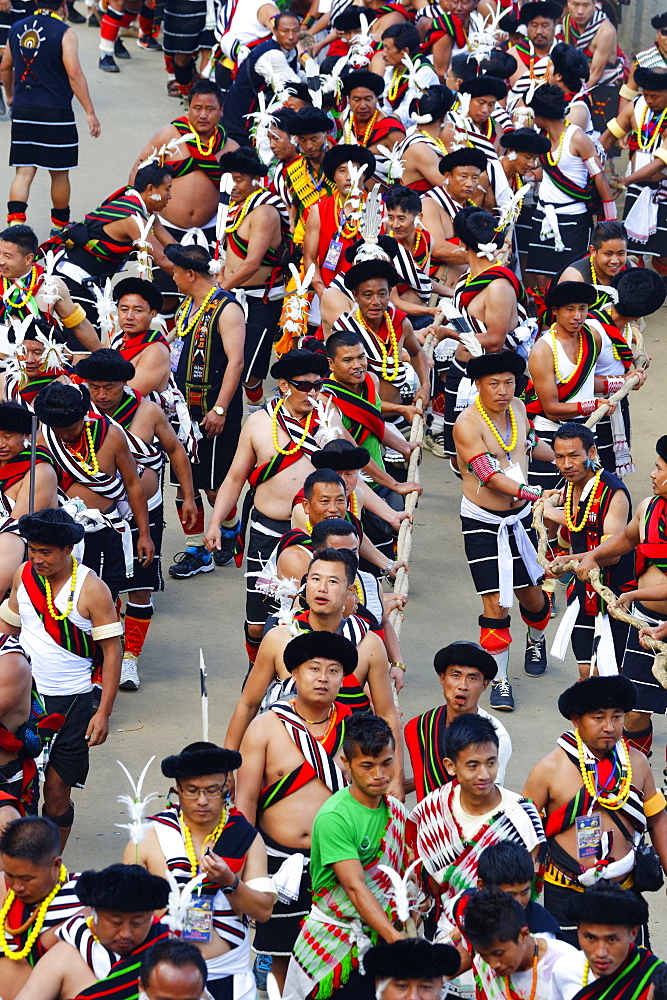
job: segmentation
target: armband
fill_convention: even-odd
[[[66,317],[59,317],[62,326],[68,329],[75,327],[86,319],[86,314],[82,306],[78,302],[75,306],[73,311]]]
[[[272,878],[268,876],[264,876],[251,879],[245,882],[246,887],[255,891],[269,894],[274,898],[274,902],[278,901],[279,895]]]
[[[595,156],[591,156],[584,161],[588,170],[589,175],[593,177],[602,172],[602,169]]]
[[[537,435],[532,425],[526,436],[526,452],[532,452],[537,446],[539,442]]]
[[[605,221],[613,221],[617,219],[617,211],[616,202],[613,200],[602,200],[603,213]]]
[[[405,663],[398,661],[391,661],[389,665],[390,670],[395,667],[400,668],[405,674],[406,670],[406,666]]]
[[[604,395],[607,397],[620,390],[625,385],[625,379],[619,376],[614,377],[605,377],[603,381],[603,387]]]
[[[491,478],[496,474],[500,472],[500,464],[497,458],[486,452],[474,456],[466,466],[479,480],[482,484],[486,485]]]
[[[630,87],[629,85],[624,83],[621,87],[619,92],[619,96],[624,99],[631,101],[633,101],[639,96],[639,92]]]
[[[656,791],[655,794],[648,799],[644,801],[643,806],[645,816],[650,817],[655,815],[664,809],[667,804],[664,794],[660,791]]]
[[[606,127],[611,133],[615,138],[620,139],[624,138],[628,133],[627,131],[622,128],[618,122],[617,118],[614,118],[607,122]]]
[[[22,623],[20,615],[14,611],[9,606],[9,597],[0,604],[0,617],[11,626],[20,627]]]
[[[603,534],[600,539],[601,543],[602,543],[609,539],[609,538],[613,536],[610,534]]]
[[[584,401],[577,402],[577,410],[579,414],[588,416],[594,412],[598,405],[599,400],[595,398]]]
[[[122,636],[123,632],[122,623],[118,621],[93,627],[91,630],[91,636],[94,641],[99,641],[110,638]]]
[[[541,498],[543,490],[542,487],[536,486],[532,486],[522,483],[516,495],[518,499],[533,501]]]
[[[660,159],[667,167],[667,151],[661,147],[656,149],[653,154],[655,158]]]

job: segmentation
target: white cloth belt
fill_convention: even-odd
[[[457,389],[457,394],[455,406],[455,411],[461,411],[471,404],[477,395],[477,391],[472,380],[465,376],[463,376]]]
[[[197,245],[208,251],[210,248],[210,244],[202,228],[196,227],[191,227],[185,231],[180,243],[183,246]]]
[[[320,923],[326,924],[343,929],[347,932],[351,945],[357,947],[359,958],[359,972],[363,970],[362,955],[371,947],[372,942],[366,933],[361,920],[356,918],[351,921],[335,919],[332,915],[322,912],[317,905],[313,904],[308,918]]]
[[[61,259],[56,265],[55,269],[57,273],[61,274],[81,284],[82,284],[93,276],[83,268],[67,260]]]
[[[624,857],[617,861],[612,861],[607,864],[600,862],[580,875],[578,877],[578,882],[585,887],[589,887],[593,885],[601,878],[609,880],[616,880],[628,874],[635,867],[635,851],[633,847]]]
[[[533,512],[530,504],[505,517],[501,517],[488,510],[479,507],[463,496],[460,510],[461,516],[476,520],[482,523],[498,526],[498,556],[499,602],[502,608],[510,608],[513,604],[513,559],[510,546],[509,529],[514,527],[514,536],[519,554],[534,586],[542,578],[544,571],[537,561],[535,549],[526,531],[522,521]]]
[[[296,901],[299,897],[302,875],[310,860],[303,853],[297,853],[287,857],[278,870],[272,877],[273,884],[281,902],[288,903]]]
[[[644,186],[629,212],[624,222],[629,236],[640,243],[645,243],[657,232],[658,212],[658,204],[653,199],[654,191],[648,186]]]
[[[601,676],[609,676],[618,674],[612,631],[608,614],[598,613],[595,618],[594,637],[599,638],[599,642],[594,652],[594,658],[591,663],[591,673],[596,665]],[[550,650],[550,655],[564,661],[568,646],[581,606],[581,598],[577,597],[572,603],[568,605],[559,625]]]
[[[539,202],[538,204],[544,212],[544,217],[541,228],[540,235],[540,239],[547,240],[553,237],[555,252],[562,252],[565,248],[560,232],[557,212],[555,206],[551,204]]]
[[[109,527],[120,533],[123,549],[126,577],[132,577],[134,558],[131,530],[128,522],[115,510],[106,514],[95,508],[85,508],[72,515],[77,522],[83,525],[86,533],[93,533]],[[73,554],[82,563],[85,540],[85,535],[83,540],[75,545]]]

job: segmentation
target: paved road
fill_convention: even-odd
[[[151,755],[157,755],[144,790],[166,792],[167,784],[158,771],[160,758],[201,737],[198,668],[199,650],[202,646],[209,670],[210,738],[222,741],[245,671],[242,630],[244,577],[239,569],[228,567],[189,581],[167,581],[165,592],[155,597],[156,612],[140,667],[142,685],[138,694],[118,693],[108,744],[92,751],[92,769],[87,789],[75,794],[76,823],[65,857],[71,868],[99,867],[120,859],[126,836],[113,825],[126,821],[115,797],[130,790],[115,760],[121,759],[136,776]],[[422,466],[425,494],[416,513],[411,578],[411,597],[402,634],[403,655],[408,665],[407,685],[400,701],[406,720],[440,702],[440,688],[431,666],[435,650],[456,639],[477,640],[479,607],[465,562],[458,520],[459,488],[443,462],[426,453]],[[123,63],[121,74],[111,77],[97,71],[97,33],[85,27],[78,30],[84,64],[103,132],[100,140],[82,140],[81,167],[74,175],[73,218],[77,218],[123,184],[136,153],[152,132],[179,113],[179,104],[166,96],[161,57],[138,49],[130,39],[131,63]],[[576,668],[570,656],[566,663],[552,662],[543,679],[529,679],[522,673],[523,631],[517,608],[513,609],[515,641],[510,670],[518,709],[504,718],[515,746],[507,777],[507,786],[519,790],[531,765],[552,747],[562,728],[555,705],[559,692],[576,679]],[[649,323],[646,342],[655,360],[647,387],[633,396],[634,457],[638,472],[628,482],[635,503],[651,491],[647,476],[653,463],[655,440],[665,429],[662,376],[667,364],[667,346],[661,338],[666,314],[663,309]],[[43,177],[36,182],[28,219],[43,238],[48,230],[48,195]],[[165,567],[183,544],[176,520],[172,493],[168,488],[166,508]],[[653,763],[657,782],[661,781],[667,725],[657,719]],[[667,922],[667,907],[662,895],[650,898],[655,931],[660,917]],[[7,192],[11,174],[5,163],[0,166],[0,190]],[[9,125],[0,121],[0,148],[9,148]],[[565,596],[559,587],[560,607]],[[551,638],[557,623],[548,628]]]

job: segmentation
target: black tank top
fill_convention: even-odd
[[[15,88],[14,107],[34,107],[60,109],[70,109],[73,95],[62,57],[62,39],[69,27],[59,19],[49,13],[35,13],[27,16],[12,26],[9,39],[15,74]]]

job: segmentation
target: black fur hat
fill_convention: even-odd
[[[111,865],[100,871],[88,870],[83,872],[76,881],[75,892],[83,905],[91,908],[129,913],[160,910],[166,907],[169,894],[169,884],[164,878],[151,874],[143,867],[137,864],[124,865],[119,863]]]
[[[477,167],[481,172],[485,170],[488,162],[485,154],[480,150],[474,147],[466,147],[468,146],[457,149],[441,158],[438,166],[441,175],[453,171],[456,167],[471,166]]]
[[[571,281],[564,281],[550,287],[545,297],[545,304],[553,310],[573,303],[586,303],[591,306],[598,298],[598,293],[592,285],[585,282]]]
[[[179,754],[166,757],[161,761],[161,769],[164,776],[178,780],[233,771],[241,767],[242,757],[237,751],[222,748],[210,742],[199,741],[185,747]]]
[[[376,170],[376,160],[374,154],[367,148],[358,144],[350,144],[340,143],[327,150],[324,156],[321,169],[324,174],[329,180],[333,181],[335,172],[341,165],[350,161],[355,164],[365,166],[365,179],[369,178]]]
[[[34,401],[34,411],[40,422],[50,427],[65,428],[77,423],[85,417],[90,405],[90,396],[88,390],[85,386],[64,385],[58,382],[52,382],[38,393]]]
[[[520,128],[504,133],[500,138],[500,143],[503,148],[509,150],[536,155],[542,155],[549,151],[551,147],[550,141],[547,137],[542,135],[531,128]]]
[[[27,514],[20,517],[18,521],[19,534],[28,542],[62,548],[73,546],[82,540],[85,532],[83,525],[77,523],[63,508],[49,508],[38,511],[31,515]]]
[[[298,110],[290,121],[289,130],[292,135],[298,136],[309,135],[315,133],[328,133],[334,128],[334,121],[322,110],[312,106],[307,105]]]
[[[667,435],[662,435],[658,440],[656,444],[656,451],[659,457],[665,462],[667,462]]]
[[[244,148],[222,154],[219,161],[222,172],[231,172],[243,174],[253,177],[265,176],[268,172],[268,168],[251,149]]]
[[[268,126],[270,130],[273,128],[285,132],[290,135],[292,134],[292,126],[297,113],[291,108],[287,107],[283,107],[271,113],[272,124]]]
[[[534,0],[524,4],[520,11],[519,19],[519,23],[525,25],[529,24],[534,19],[540,17],[547,18],[556,22],[563,13],[563,9],[561,5],[550,0]]]
[[[552,121],[559,121],[565,118],[567,103],[564,92],[556,85],[543,84],[537,87],[532,97],[527,103],[532,109],[535,115]]]
[[[662,13],[654,16],[651,20],[651,26],[656,30],[667,27],[667,11]]]
[[[283,653],[283,661],[286,668],[290,673],[305,662],[311,659],[321,657],[337,661],[341,664],[345,676],[350,675],[356,668],[358,661],[357,649],[350,640],[339,634],[325,631],[310,631],[298,635],[287,644]]]
[[[422,938],[407,938],[391,943],[382,942],[367,950],[363,958],[364,972],[379,979],[405,978],[416,979],[434,979],[446,976],[455,976],[460,967],[460,957],[456,948],[449,944],[434,944]]]
[[[377,238],[378,245],[391,260],[398,254],[398,243],[395,238],[381,233]],[[345,250],[344,257],[350,263],[354,263],[358,251],[364,244],[364,240],[360,239]]]
[[[210,274],[209,266],[212,259],[208,250],[197,245],[190,245],[184,247],[177,243],[173,243],[164,247],[164,252],[168,259],[174,264],[186,270],[191,270],[205,274]]]
[[[125,359],[119,351],[109,348],[100,348],[78,362],[75,367],[76,375],[88,381],[129,382],[135,375],[135,366],[129,361]]]
[[[329,374],[328,362],[325,355],[301,349],[295,349],[288,352],[272,365],[270,372],[271,376],[276,379],[297,379],[308,374],[314,374],[324,378]]]
[[[481,74],[464,81],[459,88],[459,93],[468,93],[473,98],[485,96],[493,96],[498,100],[504,99],[507,95],[507,87],[503,80],[493,76],[485,74]]]
[[[41,318],[33,316],[30,323],[25,330],[23,339],[29,341],[36,341],[38,333],[57,344],[64,344],[67,339],[67,330],[51,325]],[[10,324],[8,328],[8,339],[10,343],[15,343],[15,332],[14,327]]]
[[[496,374],[511,373],[517,378],[525,374],[526,366],[525,360],[514,351],[504,350],[496,353],[486,354],[472,358],[468,362],[466,368],[467,376],[473,380]]]
[[[663,91],[667,90],[667,70],[657,69],[650,69],[640,66],[636,66],[634,74],[634,80],[635,86],[643,90],[654,91]]]
[[[591,676],[571,686],[560,695],[558,702],[558,709],[564,718],[571,719],[572,715],[578,716],[603,709],[619,709],[625,712],[633,711],[637,698],[636,689],[632,681],[621,675],[611,676]]]
[[[370,454],[366,448],[356,447],[344,439],[335,439],[321,450],[313,453],[310,457],[311,463],[315,469],[330,469],[335,472],[346,471],[364,468],[370,462]]]
[[[361,22],[360,17],[364,16],[369,23],[378,16],[378,12],[370,8],[351,4],[335,17],[332,26],[334,30],[346,32],[356,30],[361,27]]]
[[[487,680],[492,680],[496,677],[498,668],[495,658],[476,643],[463,641],[456,641],[436,652],[434,659],[434,666],[436,673],[443,675],[449,666],[456,665],[464,666],[479,670]],[[494,355],[484,355],[489,358]]]
[[[389,282],[390,289],[400,282],[399,274],[390,262],[382,260],[369,260],[355,264],[344,274],[343,279],[346,286],[350,291],[354,292],[361,282],[378,278],[384,278]]]
[[[617,884],[604,881],[586,889],[583,893],[572,893],[567,906],[567,916],[576,926],[584,923],[610,927],[623,926],[631,928],[644,925],[648,920],[648,907],[644,899],[636,895],[630,890],[623,890]]]
[[[667,292],[662,276],[647,268],[630,268],[618,273],[612,280],[612,287],[616,288],[619,297],[615,307],[617,312],[622,316],[630,318],[636,318],[648,316],[657,311],[663,304],[667,296]]]
[[[341,78],[341,81],[344,95],[348,96],[353,89],[362,88],[372,91],[376,96],[381,97],[384,92],[385,84],[383,76],[366,70],[360,70],[349,73]]]
[[[0,402],[0,431],[30,435],[32,428],[32,416],[30,411],[24,406],[18,403],[12,402]]]
[[[128,277],[118,282],[113,289],[113,297],[117,304],[124,295],[137,295],[143,298],[148,302],[150,309],[159,313],[163,305],[163,298],[161,292],[153,282],[144,280],[137,277]]]

